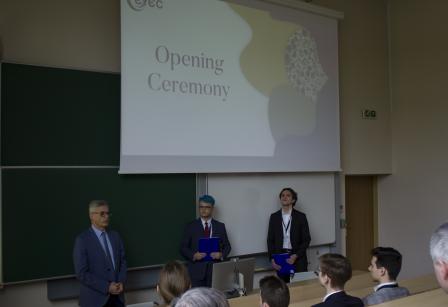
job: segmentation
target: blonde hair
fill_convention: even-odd
[[[172,300],[179,297],[190,288],[191,284],[187,269],[186,269],[185,265],[178,261],[170,261],[164,265],[160,273],[158,286],[159,292],[161,296],[166,304],[170,304]]]

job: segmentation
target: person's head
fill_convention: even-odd
[[[432,235],[430,242],[430,252],[433,262],[435,274],[440,286],[448,293],[448,221],[437,228],[435,232]]]
[[[322,285],[327,289],[343,290],[346,282],[352,277],[352,271],[350,261],[345,257],[339,254],[328,253],[319,257],[319,280]]]
[[[190,288],[191,284],[187,269],[186,269],[185,265],[178,261],[170,261],[164,265],[160,273],[158,285],[157,286],[157,290],[166,304],[171,304],[173,299],[179,297]]]
[[[92,200],[89,204],[89,215],[92,225],[101,230],[103,230],[108,227],[110,219],[110,215],[109,206],[106,200]]]
[[[215,201],[213,197],[209,195],[204,195],[199,198],[198,204],[199,202],[199,214],[201,218],[205,219],[209,219],[212,217]]]
[[[220,291],[213,288],[208,288],[201,287],[197,288],[193,288],[184,293],[181,297],[176,303],[176,307],[229,307],[229,304],[224,294]]]
[[[382,283],[387,282],[395,281],[401,269],[402,261],[402,255],[398,251],[393,248],[389,247],[377,247],[371,250],[371,256],[372,254],[371,262],[368,268],[370,272],[373,279]]]
[[[260,298],[261,302],[260,306],[265,307],[286,307],[289,305],[290,299],[289,289],[284,281],[273,275],[265,277],[261,279],[259,283],[260,289]]]
[[[286,187],[288,188],[283,188],[280,193],[279,196],[282,207],[295,206],[295,205],[297,201],[297,194],[292,188]]]

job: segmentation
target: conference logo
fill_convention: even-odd
[[[156,8],[160,9],[163,8],[163,0],[126,0],[128,1],[128,5],[134,10],[136,11],[140,11],[144,9],[147,5],[150,8]]]

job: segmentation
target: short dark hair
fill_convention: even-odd
[[[343,289],[347,281],[351,279],[352,275],[352,270],[350,262],[347,258],[342,255],[338,254],[331,253],[327,253],[319,257],[320,264],[320,268],[321,272],[329,277],[331,281],[331,287]]]
[[[262,278],[259,282],[261,299],[263,303],[267,303],[271,307],[286,307],[289,305],[290,299],[289,289],[284,281],[273,275]]]
[[[392,280],[396,280],[397,277],[401,269],[402,261],[402,256],[396,249],[389,247],[377,247],[371,250],[371,255],[376,258],[376,266],[379,268],[385,268],[387,271],[389,276]]]
[[[291,188],[290,187],[286,187],[281,190],[279,194],[279,198],[281,198],[281,194],[285,191],[289,191],[292,195],[293,201],[294,201],[293,204],[294,207],[297,201],[298,197],[298,195],[296,191],[295,191]]]

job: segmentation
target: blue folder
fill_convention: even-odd
[[[198,244],[198,250],[200,253],[204,253],[208,254],[201,260],[204,261],[212,261],[213,259],[210,254],[214,252],[220,252],[220,247],[219,243],[220,241],[219,237],[212,237],[208,238],[200,238]]]
[[[280,254],[273,254],[273,258],[276,263],[277,264],[281,266],[281,268],[279,272],[279,275],[291,275],[295,274],[295,265],[288,264],[286,261],[290,256],[288,253],[284,253]]]

